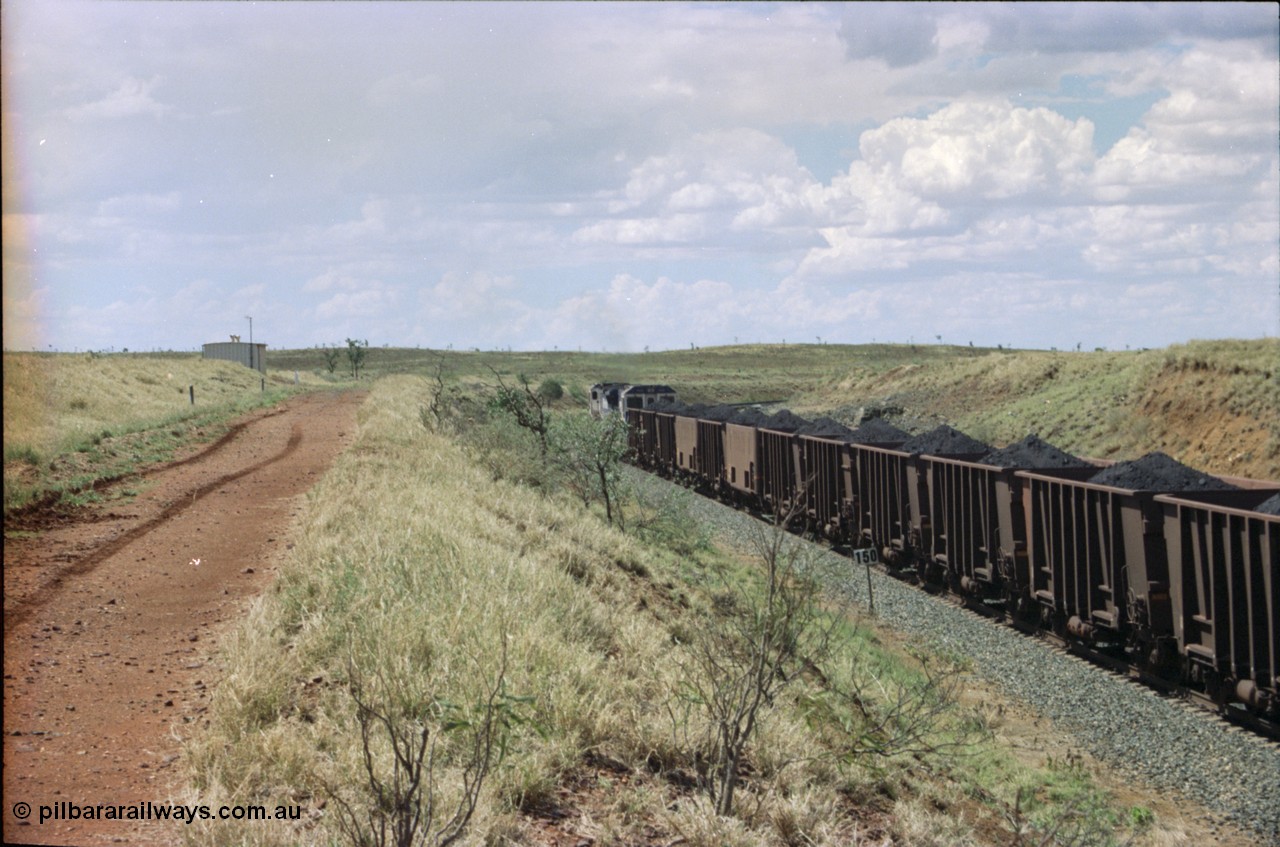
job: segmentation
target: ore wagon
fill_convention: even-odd
[[[1100,645],[1128,649],[1136,663],[1167,673],[1177,664],[1163,509],[1154,496],[1170,492],[1193,498],[1234,487],[1216,478],[1195,472],[1156,452],[1136,461],[1116,464],[1084,481],[1063,479],[1035,472],[1017,472],[1030,483],[1028,581],[1045,623],[1063,634]]]
[[[1019,469],[1069,479],[1085,479],[1099,471],[1099,464],[1079,459],[1031,435],[1011,446],[990,452],[977,461],[938,457],[930,458],[928,476],[934,528],[929,554],[953,591],[991,604],[1006,605],[1010,613],[1028,609],[1030,594],[1024,575],[1027,552],[1026,502],[1029,496],[1024,478],[1014,474]]]
[[[859,489],[856,452],[852,448],[852,444],[869,444],[887,448],[897,447],[907,440],[908,435],[885,424],[850,430],[828,421],[825,425],[816,425],[799,433],[797,475],[805,514],[810,527],[838,543],[858,543],[860,528],[860,504],[865,500]]]
[[[693,464],[694,471],[700,482],[713,491],[719,491],[724,474],[725,460],[724,437],[724,422],[701,417],[696,420],[696,431],[697,447]]]
[[[675,432],[675,413],[662,409],[652,410],[654,431],[655,466],[659,473],[669,477],[674,474],[677,454]]]
[[[846,496],[844,471],[848,464],[849,447],[847,441],[802,434],[797,437],[798,453],[797,474],[802,507],[808,526],[834,540],[844,540],[852,515],[852,498]],[[845,504],[851,508],[846,514]]]
[[[859,520],[860,543],[875,547],[881,559],[891,566],[900,565],[909,552],[910,505],[907,491],[905,464],[912,456],[895,448],[879,447],[872,445],[851,445],[857,476],[857,489],[861,496]]]
[[[928,554],[954,591],[990,603],[1012,602],[1016,608],[1029,594],[1022,564],[1027,556],[1027,530],[1025,504],[1028,493],[1025,478],[1017,475],[1018,468],[1001,467],[982,462],[943,457],[929,457],[927,461],[933,524]],[[1042,474],[1068,479],[1083,479],[1096,472],[1098,467],[1089,466],[1081,468],[1056,468],[1030,469]]]
[[[753,425],[726,421],[724,427],[724,455],[726,482],[729,491],[741,502],[754,507],[759,505],[761,493],[759,467],[759,430]]]
[[[1042,610],[1042,620],[1053,630],[1085,641],[1123,647],[1129,639],[1148,648],[1148,663],[1162,667],[1170,658],[1172,629],[1169,604],[1167,567],[1163,550],[1162,519],[1152,491],[1137,491],[1023,471],[1016,474],[1028,481],[1030,494],[1028,570],[1024,579]]]
[[[691,477],[696,476],[696,457],[698,446],[698,435],[697,418],[683,413],[677,413],[673,419],[674,453],[674,471],[679,474]]]
[[[638,465],[645,468],[655,468],[657,460],[657,435],[654,412],[647,409],[627,409],[625,413],[628,426],[628,448],[633,461]]]
[[[923,579],[931,582],[937,580],[936,567],[929,555],[932,545],[932,517],[938,506],[930,492],[930,469],[932,460],[939,457],[972,461],[989,452],[990,448],[947,426],[943,426],[911,439],[896,448],[877,447],[872,445],[854,445],[858,469],[859,491],[867,503],[862,518],[862,537],[877,547],[883,560],[892,567],[902,569],[915,568]]]
[[[797,473],[798,463],[796,437],[793,430],[761,427],[759,431],[760,493],[763,507],[776,515],[788,515],[796,503],[797,494],[800,489],[797,483]]]
[[[1173,633],[1185,678],[1220,702],[1237,701],[1274,720],[1280,720],[1280,516],[1254,511],[1257,506],[1275,493],[1276,489],[1257,489],[1194,495],[1157,495],[1154,500],[1163,513],[1163,534],[1167,556]]]

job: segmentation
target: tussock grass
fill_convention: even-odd
[[[509,654],[508,692],[532,698],[530,729],[495,777],[479,829],[483,831],[506,810],[527,806],[548,795],[562,773],[590,748],[628,759],[647,754],[666,732],[647,705],[663,699],[672,684],[664,659],[670,639],[632,606],[627,573],[617,564],[641,556],[632,540],[602,528],[592,515],[543,499],[514,484],[494,480],[452,443],[423,429],[416,418],[420,379],[392,378],[379,382],[361,417],[358,442],[311,493],[299,542],[275,592],[266,598],[227,651],[228,678],[220,686],[208,734],[191,748],[196,782],[207,790],[258,795],[323,795],[324,782],[358,774],[358,745],[352,738],[352,706],[344,691],[351,662],[364,673],[379,671],[407,686],[456,703],[474,702],[506,638]]]
[[[1014,786],[1047,784],[990,746],[957,760],[916,752],[885,758],[840,756],[837,727],[854,719],[828,698],[817,674],[787,689],[767,711],[754,743],[735,815],[716,816],[709,801],[690,787],[704,752],[686,740],[706,736],[697,709],[689,709],[686,673],[699,621],[724,601],[724,578],[759,581],[739,553],[696,539],[657,548],[648,545],[683,530],[648,531],[645,542],[619,532],[564,493],[536,492],[478,460],[477,450],[424,428],[418,412],[427,385],[420,377],[398,376],[380,379],[360,412],[357,440],[309,494],[292,550],[273,591],[262,597],[223,651],[224,672],[205,724],[186,741],[186,762],[202,803],[302,803],[309,808],[304,824],[242,827],[196,824],[187,834],[191,843],[326,844],[341,843],[332,795],[359,804],[364,788],[362,749],[351,691],[353,681],[387,703],[475,703],[506,656],[505,691],[525,703],[507,738],[507,752],[486,783],[466,843],[537,843],[546,811],[566,803],[573,831],[605,844],[672,842],[713,845],[852,844],[919,794],[936,808],[974,796],[1013,797]],[[850,639],[866,670],[881,669],[887,686],[920,677],[920,666],[864,625],[848,624]],[[1001,812],[969,801],[974,812],[949,824],[932,844],[1002,843],[978,834],[977,823],[996,833]],[[461,751],[445,737],[436,774],[443,803],[460,792]],[[939,722],[938,731],[958,738],[975,718],[963,712]],[[898,837],[909,839],[937,820],[913,824],[903,811]],[[373,744],[374,761],[389,768],[387,745]]]

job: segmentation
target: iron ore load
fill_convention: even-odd
[[[746,406],[693,406],[679,403],[669,388],[658,386],[671,396],[616,404],[629,423],[632,462],[745,509],[759,512],[858,552],[858,560],[877,558],[898,575],[954,593],[1014,621],[1040,626],[1091,651],[1119,656],[1142,673],[1196,690],[1225,708],[1250,713],[1274,735],[1280,715],[1280,482],[1209,476],[1156,452],[1130,462],[1111,463],[1078,458],[1033,435],[999,450],[946,426],[913,437],[876,417],[852,429],[828,418],[809,421],[785,411],[771,414]]]

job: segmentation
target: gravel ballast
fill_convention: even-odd
[[[877,620],[917,640],[970,660],[975,672],[1052,721],[1103,762],[1157,789],[1181,792],[1241,828],[1257,834],[1259,844],[1280,844],[1280,748],[1247,732],[1231,729],[1193,705],[1167,698],[971,612],[966,611],[874,570],[871,574]],[[690,497],[689,512],[718,538],[741,543],[757,520],[709,499]],[[864,569],[830,550],[814,545],[814,554],[824,560],[825,570],[849,575],[828,588],[865,609],[867,605],[867,577]],[[672,487],[669,482],[635,470],[630,475],[639,489],[659,498]]]

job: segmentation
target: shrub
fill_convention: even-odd
[[[565,391],[562,384],[558,381],[551,378],[547,378],[542,381],[537,388],[537,392],[539,396],[548,401],[558,401],[564,397]]]

